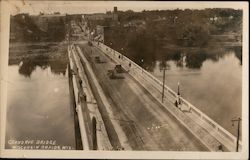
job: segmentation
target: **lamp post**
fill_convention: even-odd
[[[111,48],[110,53],[111,55],[112,53],[112,42],[110,42],[110,50]]]
[[[162,95],[162,104],[164,100],[164,96],[165,82],[165,72],[166,68],[163,68],[163,82]]]
[[[180,83],[178,81],[178,88],[177,92],[178,98],[178,104],[180,105],[181,104],[180,97]]]
[[[163,80],[162,93],[162,103],[164,102],[164,98],[165,84],[165,80],[166,74],[165,76],[165,71],[169,69],[169,66],[166,64],[165,66],[165,62],[162,70],[163,70]]]
[[[237,135],[236,148],[236,152],[238,152],[239,148],[239,143],[240,129],[240,123],[242,119],[240,117],[236,119],[232,119],[231,122],[232,120],[232,126],[234,126],[234,122],[237,122]]]
[[[143,72],[143,64],[144,60],[142,59],[141,58],[141,62],[142,74]]]
[[[180,95],[180,83],[178,81],[178,88],[177,95]]]
[[[122,50],[121,54],[121,58],[123,61],[123,48],[121,48],[121,52]]]

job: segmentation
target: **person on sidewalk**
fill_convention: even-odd
[[[178,102],[179,101],[175,100],[175,105],[178,109]]]
[[[182,106],[179,94],[176,98],[175,105],[176,107],[182,111]]]

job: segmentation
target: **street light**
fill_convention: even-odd
[[[121,54],[121,58],[123,61],[123,48],[121,48],[121,52],[122,50]]]
[[[111,48],[110,52],[112,53],[112,42],[110,42],[110,50]]]
[[[238,152],[239,148],[239,143],[240,129],[240,123],[242,119],[239,117],[238,119],[234,119],[230,120],[232,121],[232,126],[234,126],[234,122],[238,122],[237,125],[237,135],[236,148],[236,152]]]
[[[178,89],[177,94],[180,95],[180,83],[178,81]]]
[[[162,93],[162,104],[164,101],[164,97],[165,83],[165,71],[169,69],[169,66],[167,64],[163,66],[163,80]]]
[[[181,104],[180,97],[180,82],[178,82],[178,89],[177,93],[178,97],[178,104],[180,105]]]
[[[143,74],[143,61],[145,60],[141,59],[141,64],[142,72]]]
[[[165,70],[167,69],[163,68],[163,83],[162,96],[162,104],[164,100],[164,96],[165,82]]]

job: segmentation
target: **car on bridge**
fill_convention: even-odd
[[[119,64],[120,65],[116,65],[115,68],[116,72],[119,73],[123,73],[124,71],[121,65]]]
[[[121,74],[117,74],[119,73],[114,69],[110,69],[112,70],[108,70],[107,76],[108,75],[110,79],[124,79],[124,78]]]
[[[88,41],[88,45],[91,46],[93,45],[92,42]]]
[[[101,63],[100,57],[98,56],[95,57],[95,62],[97,63]]]

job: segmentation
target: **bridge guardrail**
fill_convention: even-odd
[[[81,139],[84,151],[85,150],[90,150],[90,145],[88,136],[87,131],[87,126],[83,119],[84,119],[83,112],[83,110],[81,106],[82,105],[80,95],[79,97],[80,92],[79,87],[77,82],[77,78],[76,75],[72,75],[72,80],[74,91],[76,106],[76,110],[78,117],[80,129]],[[68,54],[70,65],[70,69],[73,69],[73,61],[71,56],[71,52],[72,53],[70,48],[68,45]]]
[[[126,134],[123,131],[121,127],[117,122],[117,121],[110,117],[114,117],[114,114],[108,101],[96,77],[94,73],[91,68],[92,67],[85,56],[84,55],[79,47],[75,48],[78,50],[81,61],[82,60],[86,75],[89,79],[90,85],[92,88],[93,94],[95,94],[95,97],[97,101],[98,107],[103,119],[107,132],[109,139],[110,137],[110,142],[112,146],[113,146],[115,150],[120,149],[122,148],[127,150],[131,150],[131,146],[128,142]]]
[[[162,86],[164,84],[150,73],[125,56],[100,42],[98,43],[94,42],[95,46],[102,50],[103,52],[111,58],[124,65],[123,66],[123,67],[130,68],[138,70],[136,71],[139,75],[144,77],[144,79],[150,79],[151,83],[161,92]],[[174,91],[172,89],[165,85],[165,89],[167,93],[172,96],[172,98],[176,99],[179,98],[182,103],[182,105],[184,105],[190,109],[190,111],[194,113],[200,118],[208,124],[220,135],[224,138],[224,137],[232,143],[234,144],[237,141],[236,137],[222,127],[216,122],[209,117],[182,97],[180,96]],[[242,143],[240,140],[239,145],[240,150],[242,147]],[[133,67],[128,67],[130,63]],[[125,62],[128,64],[124,66]],[[216,139],[219,137],[215,137]]]
[[[83,123],[84,121],[86,131],[86,134],[87,138],[82,136],[82,141],[88,141],[89,143],[89,149],[92,150],[103,149],[112,150],[113,148],[110,143],[108,137],[106,129],[100,113],[98,109],[97,103],[95,98],[90,87],[89,81],[88,81],[86,73],[84,69],[84,65],[82,63],[79,52],[76,50],[76,46],[71,44],[68,48],[69,59],[70,63],[70,69],[74,70],[74,66],[75,68],[76,74],[73,74],[72,77],[74,81],[75,87],[79,87],[78,88],[74,88],[74,92],[76,96],[78,92],[78,97],[75,97],[75,102],[80,104],[81,105],[76,108],[77,110],[79,115],[79,119],[82,119],[83,121],[79,121],[79,125],[80,129],[84,128]],[[93,119],[97,120],[94,123]],[[105,143],[102,142],[105,140]],[[71,53],[71,57],[70,59],[70,55]],[[101,139],[103,140],[98,140]]]

